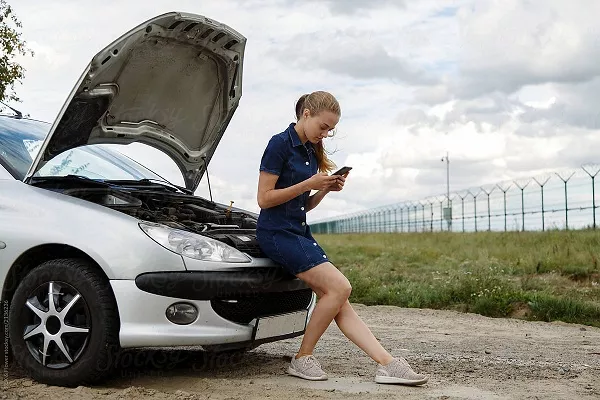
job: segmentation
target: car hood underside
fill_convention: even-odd
[[[54,123],[47,138],[25,179],[26,183],[48,161],[60,153],[79,146],[102,143],[124,144],[142,142],[162,150],[174,160],[183,174],[186,188],[195,190],[239,102],[241,95],[242,62],[246,39],[228,26],[198,15],[179,13],[168,13],[145,22],[123,35],[94,56],[70,94]]]

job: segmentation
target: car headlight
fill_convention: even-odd
[[[162,246],[174,252],[183,256],[204,261],[211,261],[237,263],[249,262],[251,261],[249,257],[235,248],[224,243],[204,236],[158,224],[146,223],[139,223],[140,227],[149,237]]]

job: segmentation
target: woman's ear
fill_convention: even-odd
[[[303,112],[303,116],[306,120],[310,115],[310,113],[309,109],[305,108]]]

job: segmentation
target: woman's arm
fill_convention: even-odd
[[[294,185],[280,189],[275,189],[275,185],[279,176],[261,170],[259,177],[257,198],[258,204],[261,209],[270,208],[284,203],[308,191],[328,188],[334,182],[336,178],[323,174],[317,174],[306,180]]]
[[[345,182],[345,178],[348,176],[348,172],[342,176],[337,176],[335,180],[326,188],[322,190],[320,190],[316,193],[309,197],[309,200],[307,206],[307,212],[315,208],[330,191],[341,191],[343,188]]]
[[[308,201],[306,210],[307,212],[315,208],[321,201],[329,192],[329,188],[324,190],[320,190],[316,193],[310,196]]]

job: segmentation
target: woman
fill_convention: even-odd
[[[273,136],[268,143],[261,160],[257,199],[261,209],[257,227],[257,239],[265,254],[308,285],[319,298],[306,329],[299,351],[292,359],[287,373],[307,380],[327,380],[327,375],[313,355],[313,351],[318,341],[333,319],[345,335],[378,363],[375,381],[379,383],[399,383],[417,385],[425,383],[428,378],[414,372],[402,357],[394,358],[383,348],[365,324],[356,313],[348,301],[351,291],[351,286],[348,280],[328,259],[325,253],[313,237],[306,221],[306,213],[315,208],[329,192],[342,190],[347,176],[329,176],[327,172],[332,171],[335,166],[327,157],[322,142],[333,130],[341,117],[341,110],[338,102],[330,93],[319,91],[300,97],[296,105],[296,123],[291,123],[286,130]],[[311,190],[318,191],[311,196]]]

